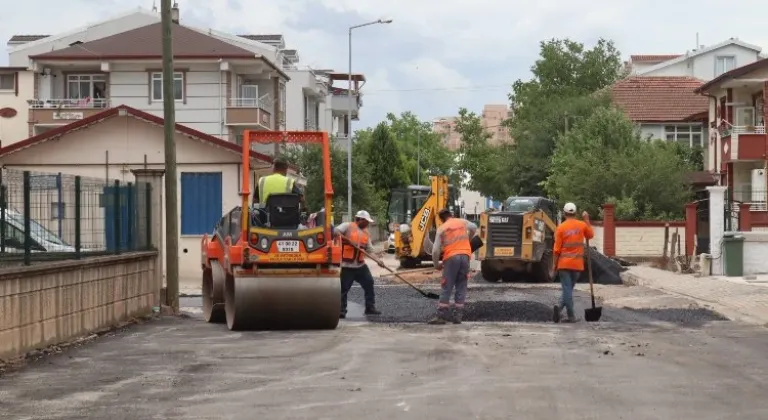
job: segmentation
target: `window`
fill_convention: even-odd
[[[222,172],[181,172],[181,235],[202,235],[206,233],[211,233],[222,216]]]
[[[5,73],[0,75],[0,90],[7,91],[5,90],[11,91],[15,90],[15,73]]]
[[[687,146],[692,147],[697,146],[704,147],[703,140],[703,130],[701,125],[674,125],[670,126],[665,126],[665,135],[667,141],[676,141]]]
[[[751,107],[736,107],[734,126],[751,126],[755,125],[755,108]]]
[[[51,208],[51,220],[61,220],[66,218],[66,204],[62,202],[50,202]]]
[[[716,77],[735,68],[736,68],[736,56],[717,56],[715,59],[715,77]]]
[[[154,72],[151,77],[151,95],[153,101],[163,101],[163,74],[160,72]],[[176,72],[173,74],[174,84],[174,99],[177,101],[184,101],[184,74],[181,72]]]
[[[67,95],[68,99],[81,100],[91,100],[94,107],[106,107],[106,94],[107,88],[106,75],[102,74],[72,74],[67,76]]]

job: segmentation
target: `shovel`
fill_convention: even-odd
[[[380,267],[385,269],[401,281],[415,290],[420,294],[425,297],[429,299],[433,299],[437,300],[441,297],[439,295],[431,292],[427,292],[417,287],[405,279],[399,274],[394,270],[385,265],[385,263],[369,253],[346,240],[346,238],[343,238],[344,242],[356,249],[364,255],[372,260],[377,263]]]
[[[591,303],[592,307],[585,309],[585,320],[588,322],[596,322],[600,320],[602,313],[602,307],[596,307],[595,301],[594,286],[591,263],[591,254],[590,256],[591,249],[589,244],[589,240],[586,241],[587,253],[587,260],[586,262],[587,266],[589,285],[590,283]]]

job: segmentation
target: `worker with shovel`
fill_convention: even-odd
[[[576,219],[576,204],[568,202],[563,209],[566,218],[557,228],[555,235],[552,270],[550,276],[554,278],[556,273],[561,283],[562,293],[559,305],[554,305],[553,319],[556,324],[561,321],[562,310],[566,308],[567,322],[576,322],[573,299],[573,290],[577,280],[584,270],[585,241],[594,238],[594,231],[590,224],[590,219],[586,210],[582,214],[583,221]]]
[[[434,325],[446,324],[447,320],[459,325],[462,321],[464,304],[467,295],[470,260],[473,250],[469,239],[474,236],[477,229],[475,224],[464,219],[454,217],[449,209],[441,209],[438,214],[442,223],[437,230],[432,251],[433,262],[436,268],[443,271],[441,283],[442,291],[438,304],[437,314],[427,322]],[[450,314],[450,297],[455,288],[453,318]],[[440,261],[442,252],[442,262]]]
[[[341,224],[334,229],[334,236],[343,235],[341,270],[340,276],[341,282],[341,307],[340,318],[346,318],[347,308],[347,295],[354,282],[358,282],[364,291],[365,305],[365,315],[378,315],[382,313],[375,307],[375,297],[374,280],[370,270],[365,261],[365,255],[361,250],[373,253],[374,251],[367,228],[373,220],[368,212],[360,209],[355,215],[355,221]]]

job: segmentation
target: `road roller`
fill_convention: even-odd
[[[333,191],[331,181],[330,144],[327,132],[289,132],[244,130],[242,144],[242,175],[240,196],[241,204],[221,218],[211,235],[204,235],[201,246],[203,310],[206,321],[213,323],[226,323],[230,330],[266,330],[335,329],[339,322],[341,295],[339,275],[341,258],[341,242],[332,235],[331,218],[323,216],[332,214]],[[265,203],[252,204],[250,198],[251,171],[250,166],[251,143],[268,144],[284,143],[301,144],[314,144],[322,146],[325,212],[321,212],[316,227],[308,228],[301,223],[302,206],[298,194],[271,194]]]

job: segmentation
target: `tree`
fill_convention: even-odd
[[[479,116],[461,107],[456,124],[456,130],[461,134],[461,146],[459,150],[458,168],[468,175],[464,184],[468,189],[479,192],[485,196],[490,197],[504,198],[511,193],[508,187],[508,174],[503,171],[507,168],[505,161],[510,155],[509,146],[492,146],[487,141],[492,137],[483,126]]]
[[[592,49],[585,49],[583,44],[566,39],[543,41],[541,45],[540,57],[531,69],[534,77],[528,81],[516,80],[509,98],[515,109],[515,118],[509,122],[510,133],[516,144],[514,154],[507,162],[505,171],[510,174],[510,189],[519,194],[538,195],[543,193],[542,184],[547,175],[551,156],[555,147],[556,139],[575,123],[590,116],[595,110],[609,106],[611,101],[604,89],[619,79],[623,74],[621,57],[611,41],[600,39]]]
[[[586,119],[580,122],[559,140],[553,156],[548,178],[544,184],[546,192],[552,197],[564,202],[571,201],[596,216],[602,204],[613,201],[617,206],[616,211],[617,219],[632,220],[680,217],[685,204],[691,197],[691,192],[685,181],[685,176],[692,168],[691,163],[679,153],[678,145],[662,141],[643,141],[639,132],[621,110],[614,108],[602,108]]]
[[[412,112],[403,112],[399,117],[392,113],[388,113],[385,121],[402,157],[403,167],[407,177],[407,184],[419,184],[426,185],[430,174],[439,174],[448,175],[455,184],[461,181],[459,175],[455,168],[455,155],[444,146],[440,135],[432,130],[431,122],[422,122]],[[374,129],[358,130],[358,134],[361,144],[371,142]]]
[[[306,203],[310,211],[318,211],[324,206],[324,187],[322,161],[322,148],[318,145],[290,146],[285,155],[287,160],[298,167],[303,176],[307,178],[307,184],[305,188]],[[353,142],[353,176],[352,181],[354,209],[366,209],[375,217],[380,217],[385,214],[386,205],[374,190],[371,184],[372,177],[365,158],[366,153],[357,142]],[[332,140],[331,155],[332,182],[334,193],[334,215],[337,221],[341,219],[347,208],[347,156],[346,149],[334,147],[336,142]]]
[[[383,194],[386,199],[388,199],[388,193],[391,189],[406,186],[409,177],[404,168],[403,158],[386,122],[380,122],[373,131],[370,137],[370,141],[361,144],[361,148],[365,149],[368,168],[375,176],[371,179],[374,190]]]

